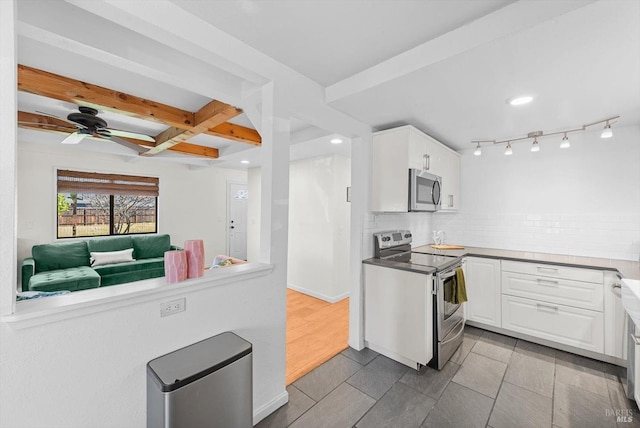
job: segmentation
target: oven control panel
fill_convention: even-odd
[[[391,248],[402,245],[410,244],[412,241],[412,233],[408,230],[394,230],[392,231],[379,232],[374,234],[374,242],[377,249]]]

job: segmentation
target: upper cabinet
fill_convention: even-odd
[[[457,211],[459,207],[460,183],[460,155],[426,134],[411,126],[407,125],[397,128],[378,132],[373,135],[372,211],[385,212],[408,212],[408,187],[409,169],[421,169],[442,177],[441,202],[441,211]]]

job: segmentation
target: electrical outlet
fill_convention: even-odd
[[[182,298],[167,302],[162,303],[160,309],[160,313],[161,317],[172,315],[186,310],[186,298]]]

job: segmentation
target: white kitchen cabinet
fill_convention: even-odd
[[[604,278],[604,274],[602,270],[596,269],[590,269],[540,263],[504,260],[502,266],[502,270],[506,271],[541,276],[539,277],[560,278],[570,280],[592,282],[601,284]]]
[[[419,364],[426,365],[433,356],[433,309],[432,276],[424,274],[366,264],[364,264],[364,326],[365,345],[369,348],[410,367],[417,369]]]
[[[508,330],[521,333],[598,353],[604,353],[604,330],[603,313],[595,311],[512,296],[504,294],[502,298],[502,327]]]
[[[621,281],[616,272],[610,271],[604,272],[604,320],[605,342],[605,354],[621,359],[627,359],[627,347],[628,333],[627,316],[622,304],[621,291]]]
[[[373,135],[372,171],[372,212],[408,212],[408,187],[409,169],[421,169],[442,177],[441,202],[442,210],[457,210],[459,206],[460,182],[460,155],[414,127],[409,125],[378,132]]]
[[[441,211],[458,211],[460,206],[460,155],[457,153],[452,151],[446,155],[446,167],[442,173],[442,196]]]
[[[466,288],[468,301],[465,305],[465,312],[467,320],[476,322],[492,326],[501,327],[501,260],[495,259],[472,257],[466,257],[464,261],[464,269]]]
[[[502,261],[502,328],[598,353],[605,353],[605,299],[612,300],[604,286],[604,271],[596,269],[588,269],[540,263],[532,263],[512,261]],[[612,336],[606,340],[614,341],[615,332],[611,331]]]
[[[514,296],[533,299],[545,302],[562,304],[586,309],[595,310],[602,312],[604,301],[602,282],[598,283],[569,280],[568,279],[525,274],[505,271],[503,269],[502,278],[502,293]]]
[[[440,211],[457,211],[459,208],[460,196],[460,155],[456,152],[429,137],[426,146],[427,159],[430,173],[440,176],[442,178],[441,199],[441,207]]]

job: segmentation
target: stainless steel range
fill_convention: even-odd
[[[407,230],[398,230],[378,233],[374,234],[374,256],[379,259],[412,265],[425,266],[435,269],[433,276],[433,288],[432,292],[434,296],[433,306],[434,328],[434,355],[428,365],[439,370],[444,366],[463,341],[464,324],[463,309],[461,304],[453,302],[453,293],[456,270],[461,267],[461,261],[458,257],[435,254],[411,253],[412,233]]]

